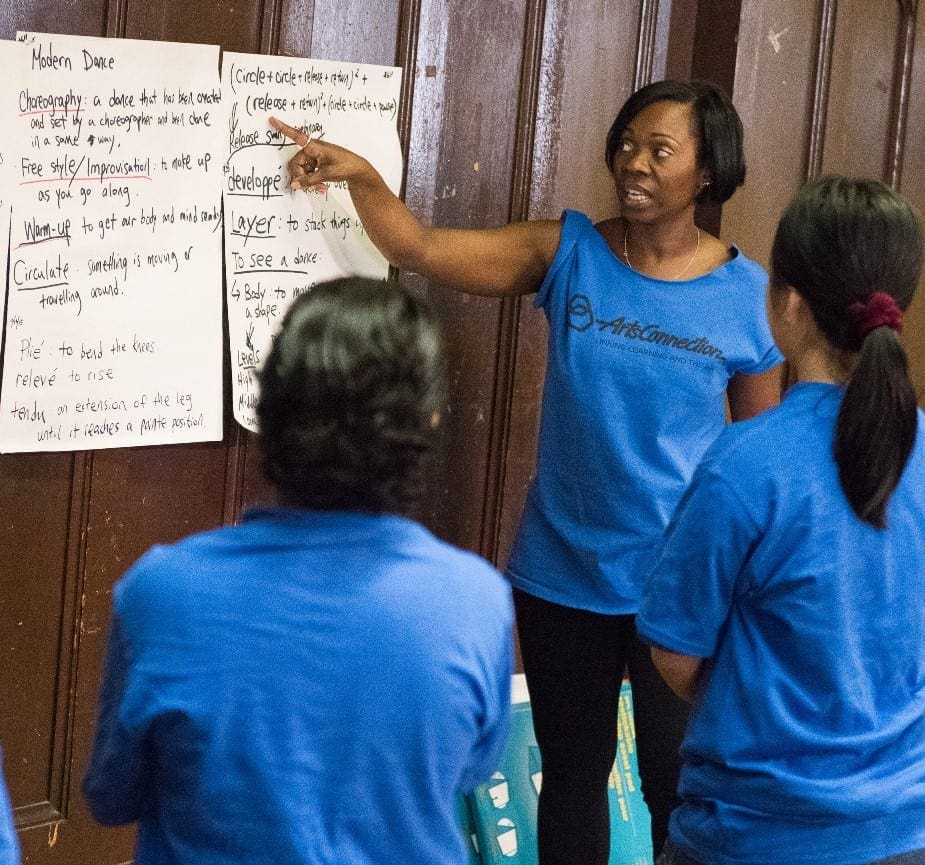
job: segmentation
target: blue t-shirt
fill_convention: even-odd
[[[537,469],[506,572],[513,585],[530,594],[561,605],[610,614],[634,613],[652,553],[700,457],[725,424],[725,389],[734,373],[755,374],[782,362],[765,319],[765,271],[734,249],[732,259],[709,274],[685,281],[657,280],[635,272],[618,259],[586,215],[566,210],[557,254],[535,298],[549,322],[548,355],[538,444]]]
[[[925,847],[925,415],[919,413],[917,440],[903,476],[888,506],[886,530],[878,530],[855,517],[840,487],[831,447],[842,390],[833,384],[803,383],[791,387],[780,407],[726,429],[705,456],[672,521],[644,592],[636,627],[644,639],[674,652],[709,659],[682,747],[681,806],[673,813],[669,834],[682,851],[712,865],[857,865]]]
[[[9,795],[2,774],[0,774],[0,865],[21,865],[20,850],[17,833],[15,827]]]
[[[150,550],[117,585],[98,729],[84,790],[94,816],[107,825],[138,821],[137,864],[192,863],[199,865],[365,865],[383,863],[464,865],[467,857],[455,810],[457,794],[485,780],[497,766],[507,731],[512,665],[510,589],[499,574],[482,559],[441,542],[416,523],[399,517],[283,509],[253,511],[243,522]]]

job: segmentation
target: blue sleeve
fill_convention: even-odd
[[[740,586],[740,575],[759,537],[758,525],[716,467],[702,462],[678,505],[667,529],[653,567],[646,579],[637,620],[637,630],[642,640],[673,652],[701,658],[711,658],[715,653],[719,637]]]
[[[14,823],[11,804],[5,782],[0,775],[0,865],[20,865],[21,860],[18,839]]]
[[[468,792],[488,779],[499,765],[509,732],[511,693],[511,680],[513,673],[513,645],[512,638],[513,616],[509,590],[506,595],[507,615],[503,617],[504,626],[498,635],[500,639],[487,675],[484,699],[484,710],[480,735],[472,750],[469,767],[461,786],[462,792]]]
[[[754,353],[750,361],[735,371],[747,375],[760,374],[782,363],[784,359],[773,339],[767,317],[766,298],[768,275],[760,265],[742,256],[742,266],[746,272],[745,282],[737,287],[747,307],[738,311],[744,321],[753,323],[751,337]]]
[[[591,222],[586,215],[576,211],[566,210],[562,212],[561,220],[560,239],[554,259],[547,271],[534,299],[534,307],[543,309],[549,318],[549,307],[552,296],[552,290],[557,281],[557,275],[567,261],[582,229]]]
[[[105,825],[119,825],[138,820],[142,815],[149,787],[147,770],[140,733],[130,728],[124,721],[124,708],[131,669],[117,613],[114,611],[110,630],[104,674],[100,697],[96,732],[88,768],[83,781],[83,791],[91,812],[96,820]]]
[[[768,346],[763,356],[747,370],[743,369],[742,371],[744,375],[758,374],[766,371],[784,362],[784,358],[768,332]]]

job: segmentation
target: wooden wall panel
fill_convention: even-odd
[[[439,0],[425,0],[421,3],[415,66],[405,72],[413,77],[410,136],[407,145],[406,199],[414,212],[430,224],[469,227],[503,224],[510,219],[510,200],[523,49],[519,38],[526,26],[526,9],[522,2],[499,4],[493,0],[479,0],[464,6]],[[443,320],[448,353],[448,399],[443,415],[445,434],[445,460],[437,467],[426,511],[427,522],[439,534],[472,549],[479,549],[495,393],[496,361],[502,302],[436,290],[430,292]],[[407,274],[408,283],[424,287],[423,281]]]
[[[107,11],[110,5],[109,0],[82,0],[80,4],[64,2],[39,2],[35,0],[5,0],[0,6],[0,39],[14,39],[17,31],[26,31],[46,33],[63,33],[90,36],[106,36]]]
[[[55,798],[48,785],[52,773],[54,737],[50,722],[57,707],[56,675],[58,668],[59,636],[67,618],[62,587],[66,581],[72,457],[58,454],[25,454],[4,456],[0,473],[0,513],[3,519],[0,540],[0,645],[2,649],[0,668],[0,692],[5,710],[0,715],[0,740],[5,750],[11,793],[17,803],[34,806]]]
[[[371,14],[369,0],[315,0],[311,49],[306,55],[324,59],[387,65],[395,65],[398,39],[399,9],[398,0],[391,0],[377,4],[375,13]]]
[[[733,100],[744,124],[747,171],[746,183],[723,208],[722,234],[725,240],[737,243],[749,257],[766,264],[778,217],[790,197],[806,178],[809,138],[814,123],[824,121],[824,102],[815,118],[813,98],[820,32],[820,4],[796,3],[791,0],[742,0]]]
[[[122,0],[125,4],[123,29],[108,34],[130,38],[158,40],[187,43],[218,44],[226,51],[249,52],[258,50],[262,24],[261,4],[248,0],[199,0],[193,3],[182,0],[161,0],[157,2],[139,2],[135,0]],[[119,8],[117,3],[113,3],[111,17]]]
[[[314,18],[313,4],[295,0],[278,0],[266,4],[267,8],[266,14],[269,18],[271,26],[265,29],[265,35],[261,50],[267,53],[295,56],[310,56],[311,52]]]
[[[831,81],[822,169],[824,173],[862,174],[882,179],[887,157],[894,82],[895,59],[900,31],[900,4],[894,0],[879,0],[876,13],[872,15],[872,4],[863,0],[842,0],[838,5],[833,53]]]
[[[878,0],[874,4],[852,0],[817,0],[810,4],[787,0],[743,0],[734,96],[746,129],[748,181],[723,210],[723,234],[766,265],[778,217],[791,196],[807,178],[830,172],[870,176],[898,186],[921,210],[925,207],[925,147],[920,131],[925,123],[925,35],[917,1],[911,0]],[[909,352],[913,376],[920,394],[925,394],[925,298],[922,289],[907,317],[905,343]]]
[[[654,40],[652,80],[692,77],[694,42],[698,10],[698,4],[692,0],[659,0]]]

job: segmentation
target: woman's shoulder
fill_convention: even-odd
[[[722,267],[735,260],[738,255],[737,249],[708,232],[701,230],[701,243],[703,250],[703,255],[700,261],[701,268],[705,274]]]
[[[691,279],[702,280],[704,287],[714,291],[721,291],[728,300],[738,298],[750,304],[759,298],[763,304],[764,293],[768,280],[768,274],[761,265],[746,256],[737,245],[709,235],[710,243],[709,259]]]
[[[764,267],[744,253],[742,249],[734,242],[728,243],[721,240],[716,240],[725,251],[727,264],[730,271],[740,276],[744,274],[756,281],[761,282],[762,286],[766,283],[768,276]]]
[[[598,255],[604,248],[613,249],[611,240],[614,230],[611,224],[619,221],[611,219],[595,224],[588,215],[580,211],[567,209],[562,212],[561,220],[557,223],[558,229],[556,256],[560,260],[567,257],[579,249]]]

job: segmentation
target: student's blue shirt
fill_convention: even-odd
[[[790,389],[781,405],[750,421],[729,426],[709,450],[676,512],[645,588],[637,625],[641,637],[674,652],[709,659],[682,748],[681,804],[672,817],[670,835],[681,849],[700,861],[724,865],[856,865],[925,847],[925,415],[919,413],[917,440],[901,481],[889,504],[886,530],[878,530],[855,517],[840,487],[831,448],[842,389],[825,383],[800,383]]]
[[[456,795],[486,779],[497,766],[507,729],[512,662],[510,590],[497,572],[481,559],[440,542],[418,524],[399,517],[271,509],[252,512],[244,522],[150,550],[117,585],[97,735],[84,789],[93,814],[105,824],[138,821],[137,864],[188,863],[203,865],[266,865],[404,863],[463,865],[467,859],[455,811]]]
[[[619,260],[585,214],[565,211],[558,251],[534,302],[545,311],[549,323],[547,365],[538,442],[537,469],[506,573],[513,585],[530,594],[561,605],[612,614],[634,613],[655,546],[700,457],[725,424],[725,390],[732,375],[764,372],[782,360],[770,334],[765,311],[766,273],[734,248],[732,259],[707,275],[684,281],[656,280],[638,273]]]
[[[20,865],[21,860],[18,838],[14,823],[11,803],[3,776],[0,773],[0,865]]]

